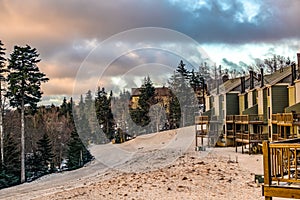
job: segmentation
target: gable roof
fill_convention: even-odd
[[[227,93],[234,90],[235,91],[240,91],[239,86],[240,88],[241,82],[241,77],[239,77],[237,78],[229,79],[223,83],[219,85],[219,92],[220,94],[225,93]],[[211,92],[211,94],[215,95],[217,92],[217,88],[214,88]],[[247,82],[249,80],[250,76],[249,75],[245,77],[245,82]]]
[[[290,83],[291,80],[290,80],[289,76],[291,76],[291,66],[290,66],[283,68],[282,71],[278,70],[277,71],[272,73],[273,74],[268,74],[264,76],[264,83],[266,84],[273,85],[280,82],[284,80],[284,82],[289,83]]]

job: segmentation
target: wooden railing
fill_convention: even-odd
[[[209,117],[207,116],[196,116],[195,119],[195,124],[208,123],[209,121]]]
[[[293,114],[291,113],[280,113],[282,114],[277,114],[277,123],[284,123],[288,124],[286,123],[292,124],[293,122]]]
[[[236,115],[234,116],[235,122],[240,122],[244,123],[245,122],[249,123],[254,122],[263,122],[263,115],[257,114],[251,114],[247,115]]]
[[[271,119],[273,123],[277,123],[277,114],[272,114],[271,117]]]
[[[275,143],[263,142],[263,153],[264,175],[264,179],[263,194],[265,197],[265,199],[272,199],[272,197],[293,198],[300,198],[300,190],[299,186],[300,180],[300,143],[293,143],[279,142]]]
[[[236,115],[235,117],[235,121],[238,122],[248,122],[248,115]]]
[[[226,121],[234,121],[235,119],[235,115],[227,115],[226,117]]]
[[[262,122],[263,120],[263,115],[261,114],[249,114],[251,115],[247,115],[249,116],[248,120],[250,121],[248,122]]]
[[[280,113],[276,114],[272,114],[272,123],[279,124],[279,125],[282,124],[288,124],[292,125],[293,123],[295,124],[299,123],[300,125],[300,113],[295,113],[297,114],[291,113]]]

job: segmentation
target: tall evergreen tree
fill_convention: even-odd
[[[83,143],[86,145],[90,144],[90,143],[95,141],[94,135],[91,130],[88,118],[87,117],[88,113],[86,113],[85,109],[86,107],[83,98],[82,94],[80,97],[80,101],[78,107],[75,107],[77,112],[74,112],[75,115],[74,116],[76,123],[77,126],[76,127],[78,132],[81,137]]]
[[[84,112],[84,110],[85,104],[83,99],[83,95],[80,96],[79,108],[79,112],[80,114]]]
[[[149,111],[150,107],[156,103],[155,98],[155,89],[151,80],[149,76],[148,76],[144,78],[144,82],[142,85],[140,89],[140,95],[138,101],[138,109],[140,113],[139,116],[139,125],[141,125],[143,127],[149,124],[150,122]]]
[[[70,140],[68,144],[68,152],[67,165],[69,170],[76,169],[82,167],[85,163],[89,162],[92,158],[92,156],[90,153],[83,144],[75,128],[75,126],[71,134]]]
[[[0,156],[1,161],[1,165],[5,164],[4,163],[4,159],[3,140],[3,114],[2,97],[2,93],[3,89],[2,82],[6,80],[5,78],[5,74],[7,71],[6,67],[5,69],[6,64],[5,51],[6,49],[2,46],[4,46],[0,39],[0,146],[1,158]]]
[[[20,182],[20,153],[18,147],[18,145],[14,139],[14,137],[8,132],[4,138],[4,162],[5,164],[0,167],[0,189],[6,187],[17,184]]]
[[[201,78],[199,74],[194,72],[194,70],[192,70],[190,78],[190,84],[194,91],[196,92],[199,87],[200,89],[201,83],[200,78]]]
[[[66,116],[68,115],[68,105],[66,97],[64,97],[63,101],[60,107],[60,114]]]
[[[170,107],[169,113],[167,117],[168,117],[169,125],[170,125],[170,129],[175,129],[180,127],[181,112],[180,103],[176,96],[173,94],[171,94],[170,103],[169,107]]]
[[[88,90],[88,91],[85,96],[85,112],[88,114],[92,114],[90,113],[95,112],[95,106],[93,96],[91,90]]]
[[[25,124],[25,106],[30,105],[34,110],[37,106],[37,103],[41,100],[42,94],[41,87],[41,83],[50,80],[44,76],[46,75],[40,72],[37,63],[40,63],[39,55],[36,49],[26,45],[25,47],[15,46],[13,51],[8,60],[9,64],[8,65],[9,72],[8,77],[8,86],[7,97],[9,97],[11,106],[19,108],[21,111],[21,183],[25,182]]]
[[[181,60],[176,70],[176,72],[180,74],[182,78],[187,79],[185,80],[189,80],[191,72],[187,70],[185,66],[187,65],[185,64],[184,64],[182,60]]]
[[[119,96],[113,98],[112,105],[111,105],[113,113],[113,117],[118,127],[119,128],[125,132],[126,132],[133,135],[134,131],[136,131],[136,127],[135,127],[131,117],[130,118],[130,113],[129,104],[131,95],[129,91],[125,91],[120,92]]]
[[[52,144],[50,139],[47,133],[44,133],[42,138],[37,142],[38,147],[37,148],[37,154],[39,162],[39,170],[44,174],[48,172],[48,166],[50,165],[51,168],[53,168],[52,163],[53,165],[53,160],[52,160],[54,156],[52,152]]]
[[[170,111],[169,120],[171,123],[171,127],[173,123],[174,124],[178,124],[178,120],[179,116],[181,116],[179,125],[184,126],[190,125],[194,123],[194,115],[196,107],[197,101],[192,86],[191,88],[190,73],[185,67],[185,64],[181,60],[174,74],[169,80],[169,88],[171,89],[172,93],[172,97],[170,105]],[[176,113],[179,112],[181,113]]]
[[[95,106],[98,122],[103,131],[108,139],[110,140],[113,138],[114,132],[114,123],[113,116],[111,108],[112,95],[113,95],[111,91],[109,97],[107,93],[105,90],[105,88],[102,88],[98,87],[97,93],[95,99]]]

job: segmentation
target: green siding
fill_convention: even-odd
[[[244,110],[242,114],[244,115],[253,114],[258,114],[258,106],[256,103],[254,106],[249,108],[245,110]]]
[[[225,96],[221,95],[219,97],[219,116],[222,120],[223,116],[224,118],[223,113],[223,108],[222,103],[224,99],[224,97]]]
[[[205,116],[211,116],[212,114],[212,110],[209,110],[205,112],[202,114]]]
[[[213,108],[214,98],[212,95],[209,99],[210,103],[210,109]]]
[[[227,93],[226,96],[226,114],[229,115],[238,115],[239,113],[239,98],[237,93]]]
[[[272,86],[272,114],[281,113],[283,113],[285,108],[288,107],[288,90],[287,86]]]
[[[248,107],[248,94],[246,93],[244,97],[244,104],[246,110]]]
[[[256,103],[257,105],[257,91],[256,90],[252,92],[252,100],[254,101],[252,101],[254,106]]]
[[[298,103],[293,105],[285,109],[286,114],[287,113],[291,113],[289,112],[296,111],[294,112],[299,113],[300,111],[300,102]]]

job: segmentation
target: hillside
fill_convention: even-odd
[[[90,149],[96,159],[81,169],[73,171],[49,175],[41,178],[33,182],[1,190],[0,191],[0,199],[116,199],[154,199],[158,198],[169,199],[179,198],[184,199],[245,199],[246,194],[248,199],[259,199],[261,196],[261,188],[256,185],[253,181],[254,177],[253,173],[262,173],[262,155],[248,155],[236,154],[233,148],[211,148],[204,152],[194,152],[194,127],[185,128],[141,136],[122,144],[109,144],[92,146]],[[204,198],[199,198],[200,194]]]

